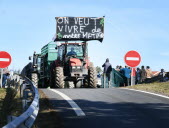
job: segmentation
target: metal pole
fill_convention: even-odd
[[[136,72],[135,68],[132,68],[131,75],[131,86],[135,85],[135,80]]]
[[[0,86],[2,89],[2,85],[3,73],[3,69],[1,67],[1,77]]]

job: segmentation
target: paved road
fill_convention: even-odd
[[[75,101],[78,106],[82,109],[86,116],[77,116],[75,112],[68,103],[68,102],[63,99],[60,95],[48,89],[42,89],[49,98],[54,106],[60,113],[63,119],[66,128],[91,128],[89,127],[98,128],[169,128],[169,99],[164,98],[152,95],[134,91],[121,89],[112,88],[110,89],[57,89],[57,91],[62,92]]]

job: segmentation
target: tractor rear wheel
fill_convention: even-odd
[[[89,76],[88,81],[88,86],[92,88],[97,88],[97,80],[96,71],[94,67],[92,66],[90,66],[88,72],[88,78]]]
[[[36,73],[32,73],[31,76],[32,82],[34,82],[34,84],[37,88],[38,86],[38,74]]]
[[[55,87],[62,88],[64,88],[65,83],[64,80],[63,68],[61,67],[56,67],[55,70]]]

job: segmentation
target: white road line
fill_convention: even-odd
[[[1,61],[9,62],[10,61],[9,58],[0,58],[0,62]]]
[[[126,61],[127,60],[139,61],[139,58],[137,57],[126,57]]]
[[[85,114],[81,109],[71,98],[59,91],[52,89],[48,89],[58,94],[66,100],[70,105],[73,109],[77,115],[78,116],[87,116]]]
[[[162,95],[150,92],[139,90],[126,88],[120,88],[123,89],[130,90],[134,91],[141,92],[153,95],[161,97],[168,99],[169,99],[169,97],[167,96]]]

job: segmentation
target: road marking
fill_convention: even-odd
[[[134,91],[141,92],[153,95],[161,97],[168,99],[169,99],[169,97],[167,96],[162,95],[150,92],[139,90],[126,88],[120,88],[123,89],[130,90]]]
[[[66,100],[70,105],[73,109],[77,115],[78,116],[87,116],[85,114],[81,109],[71,98],[59,91],[52,89],[48,89],[58,94]]]
[[[127,60],[139,61],[139,58],[137,57],[126,57],[126,61]]]
[[[0,62],[1,61],[9,62],[10,61],[9,58],[0,58]]]

